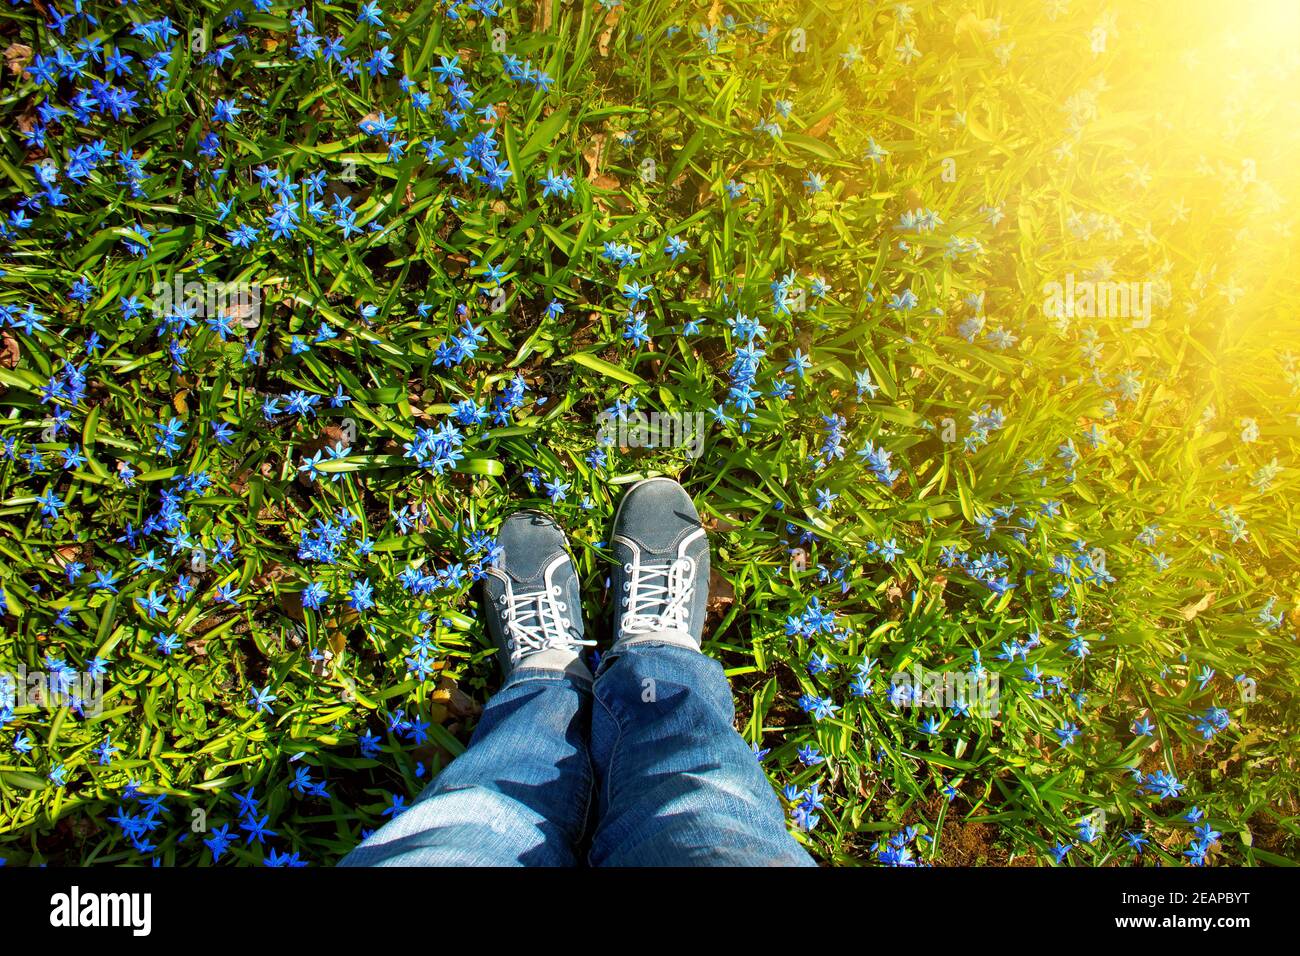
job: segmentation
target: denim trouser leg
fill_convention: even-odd
[[[593,791],[593,773],[588,751],[592,693],[590,680],[553,670],[520,667],[487,705],[467,750],[448,765],[410,808],[380,828],[342,861],[343,866],[575,866],[574,846],[583,838]]]
[[[596,866],[714,865],[777,866],[814,866],[810,857],[788,833],[780,802],[748,745],[735,730],[732,697],[721,665],[696,650],[660,643],[638,643],[603,661],[595,684],[591,752],[596,771],[600,820],[592,840],[589,861]]]

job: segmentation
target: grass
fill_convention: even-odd
[[[384,5],[381,26],[359,21],[356,5],[197,2],[169,12],[149,3],[0,8],[6,65],[0,96],[0,579],[9,706],[0,703],[0,856],[13,864],[331,864],[462,750],[498,678],[472,595],[497,522],[525,505],[551,509],[570,530],[594,622],[601,620],[608,523],[623,486],[649,473],[676,475],[694,495],[710,529],[716,568],[706,649],[728,667],[739,717],[809,850],[827,863],[1287,864],[1297,852],[1297,514],[1300,354],[1294,51],[1255,56],[1215,45],[1224,15],[1203,3],[1048,3],[867,5],[853,3]],[[708,413],[702,452],[599,445],[601,410]],[[1050,316],[1045,283],[1148,282],[1149,314]],[[902,674],[995,680],[996,708],[907,706]],[[104,699],[54,707],[16,692],[19,673],[102,674]],[[163,292],[179,279],[204,291],[260,286],[260,309],[196,315]],[[1264,49],[1287,32],[1247,16],[1233,26]],[[455,106],[456,68],[472,101]],[[110,77],[113,49],[133,59]]]

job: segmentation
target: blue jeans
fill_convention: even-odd
[[[487,705],[467,751],[450,763],[410,808],[375,832],[341,862],[345,866],[668,866],[676,865],[811,866],[813,861],[788,832],[780,802],[751,750],[735,730],[731,693],[721,666],[696,650],[665,644],[641,642],[603,660],[594,680],[542,668],[519,667]]]

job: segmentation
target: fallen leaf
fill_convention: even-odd
[[[533,28],[534,32],[543,31],[549,29],[552,23],[552,0],[536,0],[535,5],[534,20],[534,24]]]
[[[31,47],[18,43],[14,43],[4,50],[5,61],[11,73],[17,75],[22,73],[32,58],[32,51]]]
[[[15,338],[7,332],[0,332],[0,367],[13,370],[17,366],[20,356],[19,344]]]
[[[710,573],[709,596],[707,603],[707,608],[710,613],[722,613],[735,602],[735,591],[730,582],[720,574],[716,567],[711,567]]]
[[[326,619],[324,623],[327,633],[330,650],[337,656],[342,655],[347,647],[347,633],[359,618],[359,613],[353,609],[344,607],[342,611]]]
[[[609,48],[614,28],[618,23],[621,17],[621,7],[614,7],[606,16],[604,22],[607,28],[597,37],[597,43],[599,55],[606,58],[609,56]]]
[[[82,552],[81,546],[76,545],[69,545],[55,549],[55,556],[60,568],[64,568],[73,561],[80,559]]]
[[[1216,593],[1212,591],[1205,594],[1199,601],[1189,604],[1181,609],[1181,613],[1184,620],[1189,622],[1195,619],[1197,615],[1211,607],[1215,599]]]
[[[820,138],[824,133],[828,131],[835,121],[836,113],[831,113],[805,131],[804,135],[815,138]]]
[[[270,566],[264,571],[253,577],[252,582],[254,589],[260,590],[272,583],[285,579],[291,574],[280,562],[271,562]]]
[[[607,136],[603,133],[597,133],[592,136],[588,147],[583,153],[583,157],[588,165],[587,181],[594,181],[599,174],[600,167]]]
[[[449,715],[456,718],[479,715],[482,708],[471,697],[461,690],[453,679],[447,676],[441,676],[435,690],[430,697],[431,702],[444,705]]]
[[[255,301],[250,297],[246,302],[242,297],[238,300],[227,305],[223,311],[224,315],[241,324],[254,315],[256,310],[260,310],[260,300]]]
[[[710,516],[703,520],[702,524],[709,531],[727,532],[738,529],[741,525],[731,521],[727,515],[719,515],[717,516]]]

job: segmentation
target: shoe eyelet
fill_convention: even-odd
[[[630,582],[624,582],[622,588],[625,592],[630,590]]]
[[[631,563],[625,563],[623,566],[623,570],[627,573],[631,573],[633,569]]]

